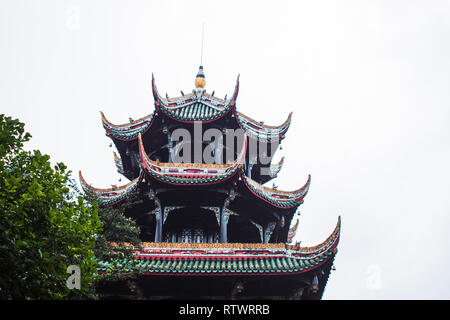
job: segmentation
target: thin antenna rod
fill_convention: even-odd
[[[202,67],[203,63],[203,49],[204,33],[204,28],[205,24],[203,21],[202,26],[202,35],[201,50],[201,62],[200,64]]]

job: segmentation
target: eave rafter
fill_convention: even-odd
[[[128,196],[131,192],[135,190],[143,178],[143,174],[142,170],[139,177],[122,186],[113,186],[112,188],[102,189],[96,188],[88,184],[83,177],[81,171],[79,171],[79,177],[82,188],[86,195],[89,199],[97,201],[100,205],[111,205],[115,204],[119,202]]]
[[[145,151],[141,136],[138,136],[139,146],[139,152],[142,168],[153,177],[158,180],[172,184],[211,184],[219,182],[229,178],[238,172],[242,172],[247,146],[247,140],[244,136],[244,142],[241,150],[236,160],[226,164],[177,163],[165,163],[151,160]]]

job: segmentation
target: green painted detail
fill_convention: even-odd
[[[201,121],[212,120],[222,115],[230,109],[226,108],[222,110],[216,110],[213,108],[200,102],[197,102],[190,105],[173,110],[166,108],[162,108],[165,113],[174,118],[180,120],[197,121]]]
[[[268,257],[248,258],[239,260],[231,259],[224,260],[216,258],[209,259],[205,258],[202,260],[196,257],[190,261],[188,257],[158,257],[153,260],[141,259],[125,260],[109,262],[105,261],[99,261],[98,272],[125,272],[138,271],[146,273],[208,273],[212,274],[232,272],[233,273],[285,273],[302,271],[316,266],[320,263],[330,258],[333,254],[330,249],[317,257],[300,259],[293,257]]]

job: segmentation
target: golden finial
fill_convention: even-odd
[[[195,86],[197,89],[199,88],[203,89],[204,88],[206,83],[205,78],[205,76],[203,70],[203,66],[200,66],[195,81]]]

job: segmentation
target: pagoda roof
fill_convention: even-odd
[[[139,133],[143,134],[149,129],[154,119],[154,115],[150,114],[137,120],[121,125],[117,125],[113,124],[107,120],[104,114],[100,110],[103,126],[106,131],[106,135],[111,138],[124,141],[128,141],[136,139]]]
[[[292,117],[292,111],[289,115],[285,122],[278,126],[271,126],[265,125],[261,122],[254,120],[240,112],[235,112],[239,127],[246,132],[249,137],[261,141],[268,142],[279,141],[283,139],[290,125]],[[197,121],[210,122],[218,119],[227,114],[230,110],[226,108],[216,110],[208,106],[202,102],[196,102],[188,105],[171,108],[161,108],[162,112],[171,118],[183,122],[192,122]],[[103,127],[106,129],[106,135],[114,140],[129,141],[137,139],[139,133],[144,134],[151,126],[156,115],[152,113],[137,120],[134,120],[126,124],[116,125],[110,122],[100,110]],[[194,95],[190,94],[184,97]]]
[[[307,181],[304,186],[297,190],[293,191],[284,191],[272,188],[265,187],[257,182],[242,174],[242,180],[249,190],[259,198],[279,208],[288,208],[297,207],[303,203],[303,199],[306,195],[309,189],[311,181],[311,176],[309,175]]]
[[[261,122],[254,120],[240,112],[236,112],[239,125],[249,136],[260,141],[270,142],[275,141],[280,141],[285,138],[285,134],[289,128],[291,122],[292,116],[292,111],[288,117],[283,124],[276,126],[272,126],[266,125]]]
[[[301,274],[319,268],[322,264],[332,261],[337,251],[337,246],[339,241],[341,221],[339,216],[336,227],[330,236],[322,243],[313,247],[301,247],[297,245],[291,245],[280,243],[273,244],[251,243],[142,243],[140,248],[135,249],[134,260],[120,260],[115,262],[99,261],[98,273],[113,272],[129,272],[135,270],[141,271],[146,275],[182,275],[186,276],[211,275],[217,276],[240,275],[290,275]]]
[[[158,138],[151,143],[151,151],[164,145],[160,140],[158,127],[166,121],[164,116],[176,122],[193,123],[197,121],[206,122],[212,122],[225,117],[230,129],[241,129],[251,138],[264,143],[278,143],[283,139],[290,125],[292,117],[292,112],[283,124],[276,126],[269,126],[255,120],[236,110],[236,101],[239,90],[239,76],[237,79],[233,95],[230,99],[221,99],[207,93],[204,89],[174,98],[164,98],[160,96],[156,88],[155,79],[152,74],[152,87],[155,100],[155,109],[153,113],[136,120],[132,120],[128,123],[118,125],[111,123],[101,111],[101,120],[107,136],[111,138],[120,154],[120,161],[115,157],[115,162],[119,172],[129,179],[134,179],[139,172],[136,167],[131,164],[135,161],[127,154],[128,148],[135,149],[139,133],[146,139],[152,139],[153,135],[157,134]],[[266,164],[255,163],[256,172],[262,172],[256,168],[265,167],[267,175],[260,175],[256,174],[253,178],[259,182],[264,183],[276,177],[281,168],[283,161],[278,164],[274,164],[270,162]],[[274,151],[269,157],[272,158]]]
[[[289,209],[298,207],[301,204],[309,189],[311,181],[310,174],[307,181],[304,186],[297,190],[291,191],[284,191],[273,188],[266,187],[251,179],[244,174],[243,165],[247,144],[246,139],[236,160],[226,164],[167,163],[151,160],[146,153],[143,144],[140,134],[138,134],[139,148],[139,153],[141,161],[141,170],[139,176],[130,182],[122,186],[103,189],[96,188],[88,184],[83,177],[80,170],[79,176],[82,187],[88,197],[97,201],[103,205],[114,204],[122,200],[138,186],[142,179],[145,172],[158,181],[174,185],[207,185],[220,183],[234,177],[239,177],[240,184],[253,195],[272,206],[283,209]]]
[[[190,122],[197,121],[210,122],[218,119],[222,117],[235,107],[237,97],[239,90],[239,76],[238,76],[233,94],[231,98],[227,100],[221,99],[208,94],[202,90],[194,91],[191,93],[175,98],[164,98],[160,96],[157,90],[154,77],[152,73],[152,89],[156,108],[169,117],[182,122]]]
[[[86,182],[82,175],[81,171],[79,171],[79,177],[81,184],[83,190],[88,198],[92,200],[96,200],[99,204],[104,205],[112,205],[117,203],[126,198],[129,194],[135,190],[141,181],[144,175],[142,169],[139,177],[122,186],[113,186],[112,188],[102,189],[93,187]]]

